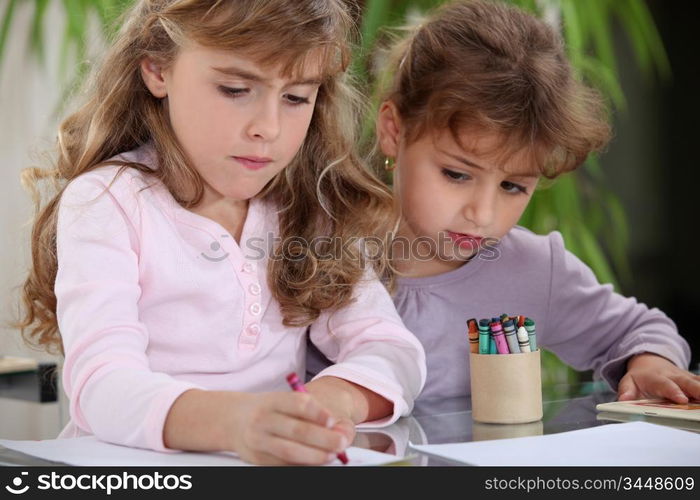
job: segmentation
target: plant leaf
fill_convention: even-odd
[[[44,37],[44,27],[43,22],[48,4],[48,0],[35,0],[35,11],[32,21],[32,25],[30,33],[30,50],[36,54],[38,59],[41,64],[45,64]]]
[[[6,48],[6,42],[12,23],[14,17],[17,0],[9,0],[4,12],[2,20],[2,25],[0,28],[0,67],[1,67],[3,58]]]

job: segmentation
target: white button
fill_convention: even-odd
[[[253,273],[255,270],[255,268],[253,264],[249,263],[245,263],[242,268],[243,271],[249,273]]]
[[[254,336],[259,334],[260,332],[260,327],[257,323],[253,323],[247,327],[247,333]]]
[[[261,306],[259,303],[255,303],[251,305],[249,309],[250,311],[253,315],[259,315],[261,311]]]
[[[255,283],[254,283],[250,285],[249,288],[250,293],[256,296],[260,294],[261,292],[261,288],[259,284]]]

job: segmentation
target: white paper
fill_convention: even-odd
[[[228,452],[206,453],[185,452],[165,453],[149,450],[121,446],[100,441],[93,436],[37,441],[0,440],[0,445],[38,458],[80,466],[243,466],[250,465],[239,458],[233,453]],[[382,465],[403,460],[403,458],[363,448],[351,447],[346,450],[350,466],[369,466]],[[342,465],[337,458],[331,465]]]
[[[416,450],[469,464],[483,466],[664,466],[700,465],[700,434],[642,422],[608,424],[595,427],[555,434],[500,440],[430,445],[410,445]]]

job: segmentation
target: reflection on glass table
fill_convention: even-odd
[[[619,414],[600,414],[595,408],[597,404],[616,400],[616,394],[603,382],[590,382],[574,385],[562,385],[543,388],[543,418],[539,421],[522,424],[489,424],[472,421],[470,397],[418,402],[411,416],[387,428],[359,432],[354,445],[368,447],[375,450],[407,457],[407,463],[432,466],[451,465],[463,465],[449,460],[417,453],[408,446],[409,442],[413,444],[437,444],[513,438],[551,434],[628,421],[618,419]],[[678,422],[638,415],[635,420],[678,427]]]
[[[598,403],[614,401],[617,395],[602,382],[547,387],[543,389],[543,417],[541,421],[524,424],[486,424],[472,421],[470,398],[460,398],[419,401],[410,417],[403,418],[389,427],[358,432],[353,445],[395,455],[405,458],[404,464],[436,466],[461,465],[448,460],[422,454],[410,449],[409,444],[435,444],[513,438],[557,433],[602,425],[614,424],[618,421],[613,418],[602,418],[595,408]],[[23,465],[55,465],[53,463],[0,447],[0,463]],[[652,417],[637,416],[639,420],[663,424]]]

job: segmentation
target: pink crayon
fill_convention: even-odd
[[[288,374],[286,378],[288,384],[293,391],[298,392],[308,392],[304,385],[298,377],[296,373],[292,372],[293,373]],[[342,464],[348,464],[349,460],[345,452],[341,452],[337,454],[337,458],[341,461]]]
[[[508,345],[503,332],[502,327],[500,322],[492,322],[490,326],[492,333],[492,335],[495,341],[498,354],[509,354],[509,350]]]

